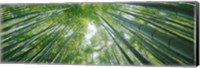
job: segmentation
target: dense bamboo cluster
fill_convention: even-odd
[[[57,4],[5,4],[1,6],[2,13],[1,36],[2,62],[6,62],[10,63],[14,62],[21,63],[34,63],[77,64],[89,64],[112,65],[194,65],[195,61],[195,50],[194,52],[195,44],[195,38],[194,34],[195,26],[194,13],[195,7],[195,3],[184,2],[180,2],[175,3],[171,2],[162,3],[156,2],[158,3],[91,3]]]

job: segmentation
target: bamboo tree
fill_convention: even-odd
[[[40,57],[41,60],[45,58],[43,57],[47,57],[46,56],[52,49],[56,47],[56,45],[57,44],[53,43],[50,48],[47,49],[45,53],[41,56]],[[69,24],[70,28],[68,28],[67,29],[67,25],[64,29],[63,27],[63,31],[68,29],[69,32],[70,29],[71,28],[75,26],[73,24],[71,27],[71,24]],[[61,35],[65,34],[66,33],[62,33]],[[60,39],[60,38],[59,37],[59,39]]]
[[[106,4],[102,3],[92,4],[83,3],[79,4],[49,4],[41,5],[43,4],[35,5],[19,4],[11,5],[2,5],[2,25],[0,30],[2,30],[1,34],[2,54],[2,62],[33,63],[38,63],[65,64],[63,63],[72,64],[87,64],[120,65],[193,65],[194,63],[194,38],[193,32],[195,28],[194,27],[194,3],[185,3],[187,2],[175,3],[165,2],[163,3],[126,3]]]
[[[16,49],[13,50],[11,49],[12,48],[14,47],[14,45],[10,45],[9,47],[6,47],[4,49],[8,50],[8,49],[11,49],[13,51],[9,53],[7,53],[7,55],[4,55],[5,56],[4,58],[7,58],[7,57],[15,54],[15,52],[21,51],[20,50],[22,50],[29,42],[28,40],[26,43],[23,42],[23,45],[20,46],[19,44],[18,47],[15,47]],[[45,29],[39,32],[39,33],[32,36],[30,38],[24,39],[27,40],[27,39],[32,39],[32,38],[35,38],[35,39],[32,40],[38,39],[37,38],[39,38],[40,36],[37,35],[39,35],[45,31],[47,31],[47,29],[51,28],[52,26],[50,26]],[[35,36],[39,36],[35,38]],[[13,46],[11,47],[11,46]],[[23,40],[24,41],[24,40]],[[16,44],[15,44],[16,45]],[[5,50],[4,50],[5,51]],[[6,53],[6,52],[5,52]]]
[[[54,58],[51,63],[55,63],[54,62],[63,51],[65,47],[66,47],[68,43],[75,33],[79,31],[81,27],[77,28],[77,29],[73,35],[72,34],[68,40],[67,38],[67,41],[62,48],[63,49],[60,49]]]
[[[193,19],[194,15],[194,13],[193,8],[195,7],[191,6],[185,4],[183,5],[189,6],[187,8],[185,7],[180,6],[177,2],[176,4],[178,5],[167,4],[163,3],[150,3],[152,4],[144,3],[135,3],[135,5],[139,5],[152,8],[161,9],[165,12],[168,12],[169,10],[170,13],[177,14],[181,16],[188,17],[186,18]],[[172,9],[173,8],[175,9]]]
[[[107,31],[109,35],[110,35],[113,40],[115,44],[116,46],[117,44],[117,46],[122,53],[126,58],[130,64],[134,64],[130,58],[125,52],[119,45],[114,38],[109,31]],[[107,28],[108,27],[103,26],[106,28]],[[108,29],[106,29],[106,30],[107,30]]]
[[[166,46],[175,51],[187,57],[188,58],[193,59],[193,54],[194,56],[193,50],[194,50],[192,46],[191,46],[192,44],[187,42],[187,41],[180,39],[176,37],[171,36],[165,33],[158,31],[155,29],[147,25],[143,25],[136,23],[134,23],[134,26],[129,20],[121,17],[114,14],[109,14],[115,17],[116,18],[118,19],[116,20],[123,21],[125,23],[131,23],[131,24],[127,26],[133,25],[132,26],[131,28],[133,28],[133,29],[141,31],[141,33],[145,34],[146,35],[151,38],[153,38],[153,40],[155,40]],[[181,45],[183,46],[180,46]],[[188,49],[185,49],[186,48]]]
[[[28,26],[21,28],[17,30],[12,31],[12,33],[7,34],[3,34],[3,37],[6,37],[13,36],[12,34],[18,32],[18,31],[22,31],[27,32],[31,30],[33,28],[34,28],[39,25],[45,23],[45,21],[49,20],[49,18],[44,19],[46,18],[44,18],[42,21],[40,17],[39,21],[28,25]],[[19,34],[13,35],[15,36],[17,37],[14,37],[7,39],[1,42],[4,43],[11,40],[12,39],[13,39],[23,36],[22,34],[24,33],[20,34]],[[26,30],[29,29],[30,29],[30,30]],[[37,19],[36,18],[36,20],[37,20]],[[25,28],[26,28],[26,29],[25,30]],[[5,33],[6,33],[6,32],[5,31]]]
[[[153,18],[152,20],[144,17],[129,13],[129,12],[124,11],[120,10],[121,11],[128,14],[132,15],[145,21],[150,23],[151,24],[155,25],[157,27],[170,33],[173,35],[178,36],[180,38],[186,39],[187,40],[191,42],[194,40],[192,40],[193,36],[192,29],[187,31],[184,29],[177,28],[177,26],[175,27],[176,26],[173,27],[167,24],[165,25],[163,23],[161,24],[156,24],[157,22],[163,22],[161,21],[155,21]],[[161,26],[165,26],[165,27],[167,26],[171,28],[167,28],[167,29],[163,27]],[[170,31],[173,29],[175,31]],[[191,32],[188,32],[189,31]]]
[[[108,23],[105,19],[101,17],[105,22],[114,32],[113,32],[122,42],[123,40],[123,42],[133,53],[142,63],[146,64],[150,64],[150,62],[146,60],[143,56],[140,55],[142,54],[140,54],[133,48],[132,47],[124,38],[120,36],[118,32]]]
[[[41,41],[35,44],[35,45],[25,52],[19,55],[20,56],[16,56],[10,60],[14,60],[19,61],[22,59],[24,59],[22,58],[28,55],[28,54],[34,50],[37,46],[38,45],[44,41]],[[51,36],[52,33],[55,32],[56,29],[53,29],[51,33],[51,34],[50,34],[44,38],[43,39],[43,40],[47,40],[45,39],[48,38],[50,36]],[[57,28],[59,27],[55,27],[53,28]],[[57,26],[58,26],[58,25],[57,24]]]

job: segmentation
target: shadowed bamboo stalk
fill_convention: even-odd
[[[126,53],[120,46],[116,41],[109,31],[108,31],[107,27],[106,27],[102,24],[111,38],[112,38],[115,44],[116,46],[117,44],[117,46],[121,52],[123,54],[130,64],[134,64],[130,58]]]
[[[131,26],[131,28],[132,28],[139,31],[148,37],[152,38],[153,40],[157,41],[171,49],[181,54],[182,55],[183,55],[190,59],[194,59],[193,55],[194,56],[193,50],[195,49],[192,46],[194,45],[184,40],[180,39],[176,37],[171,36],[165,33],[158,31],[155,29],[147,25],[143,25],[138,23],[133,23],[132,25],[132,21],[129,20],[122,17],[116,15],[112,13],[109,14],[117,19],[115,20],[118,20],[128,24],[130,24],[126,26]]]
[[[186,4],[182,4],[182,7],[181,4],[177,3],[174,3],[175,4],[177,5],[173,5],[173,3],[171,3],[172,4],[168,3],[170,4],[160,3],[134,3],[134,5],[137,5],[146,7],[159,9],[163,11],[164,12],[175,14],[181,16],[183,16],[190,19],[193,19],[194,15],[194,9],[193,11],[194,6],[190,6]],[[187,5],[185,6],[183,8],[183,5]],[[189,7],[186,7],[187,6]]]
[[[155,26],[155,27],[159,27],[158,28],[167,32],[178,37],[182,39],[185,39],[189,41],[189,42],[193,42],[193,37],[194,39],[193,34],[193,33],[192,29],[188,29],[186,30],[186,28],[187,27],[180,27],[182,26],[178,27],[176,26],[172,26],[169,24],[165,24],[164,22],[153,19],[149,19],[149,18],[143,16],[139,16],[135,14],[132,14],[132,13],[121,10],[119,10],[123,12],[131,15],[145,21]],[[183,28],[184,28],[185,28],[184,30]]]
[[[63,47],[58,51],[56,55],[51,62],[51,64],[55,62],[55,61],[58,57],[63,51],[66,47],[68,44],[70,40],[74,35],[75,34],[81,29],[81,25],[80,27],[76,29],[74,33],[70,36],[71,37],[67,39],[66,43],[64,43]]]
[[[130,49],[137,58],[138,59],[144,64],[148,64],[146,65],[152,64],[147,60],[139,53],[133,48],[132,47],[123,37],[121,37],[119,33],[107,22],[104,18],[100,16],[102,18],[100,19],[104,19],[102,20],[113,30],[112,34],[113,32],[116,36],[118,38]]]

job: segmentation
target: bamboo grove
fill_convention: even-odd
[[[165,65],[194,65],[195,61],[194,53],[195,41],[194,31],[195,29],[194,17],[195,3],[183,2],[166,2],[162,3],[156,2],[158,3],[74,3],[52,4],[5,4],[1,5],[1,10],[2,14],[0,31],[1,29],[1,57],[2,57],[1,61],[7,63],[31,63],[54,64],[86,64],[109,65],[156,65],[160,66]]]

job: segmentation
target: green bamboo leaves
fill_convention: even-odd
[[[89,3],[61,4],[45,4],[31,5],[25,4],[17,5],[2,5],[2,11],[3,15],[2,24],[0,28],[2,32],[1,32],[0,36],[3,38],[0,40],[2,49],[2,62],[30,63],[34,63],[63,64],[86,64],[121,65],[192,65],[195,63],[194,60],[194,39],[194,15],[194,6],[190,4],[186,3],[170,3],[166,2],[166,3],[127,3],[117,3],[115,4],[107,3],[87,4]],[[171,7],[175,7],[175,10],[171,9]]]

